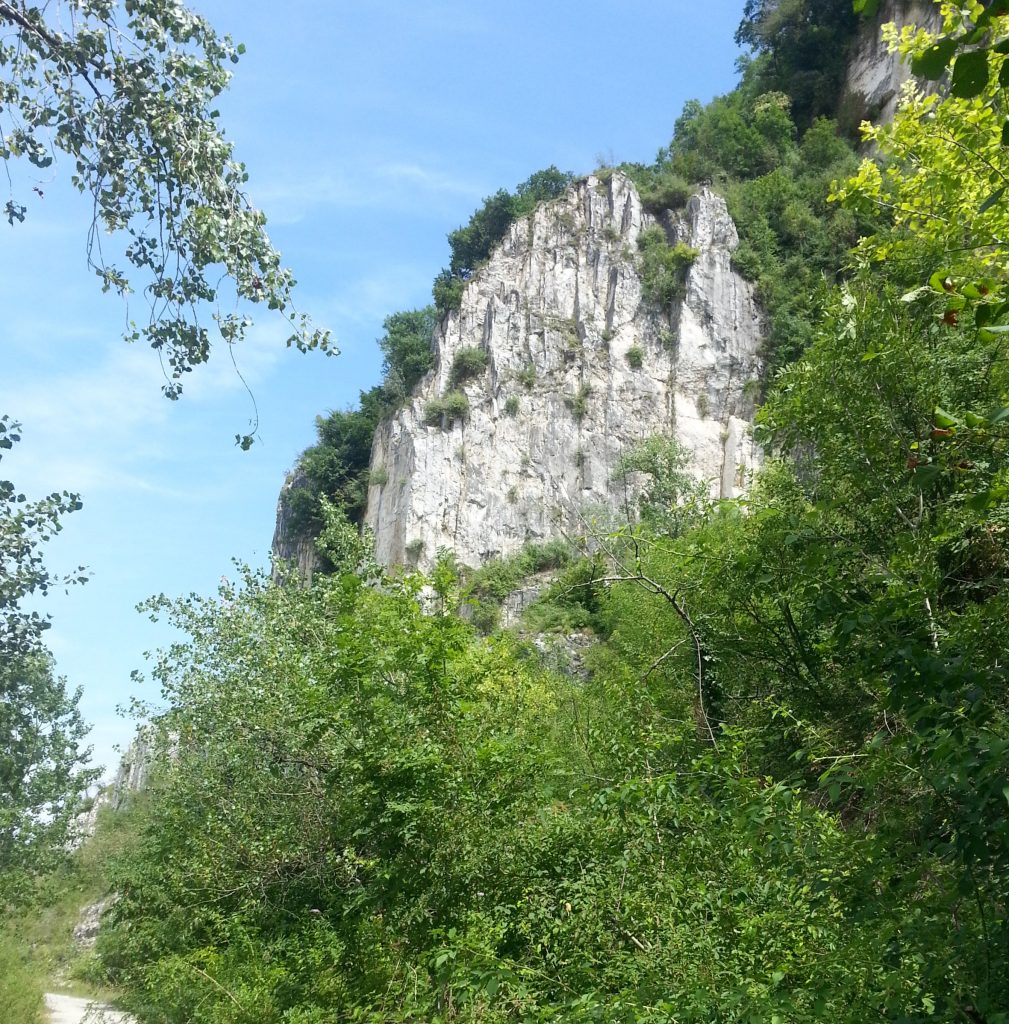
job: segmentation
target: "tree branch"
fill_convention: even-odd
[[[70,63],[62,53],[65,47],[64,41],[51,33],[41,24],[32,21],[26,13],[5,0],[0,0],[0,17],[17,25],[22,29],[39,37],[49,48],[54,59],[60,60],[69,65]],[[101,98],[101,93],[95,84],[87,70],[78,62],[74,65],[74,69],[80,75],[93,91],[96,97]]]

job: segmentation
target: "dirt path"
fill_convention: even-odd
[[[116,1011],[104,1004],[85,999],[58,994],[46,993],[45,1004],[50,1016],[51,1024],[132,1024],[133,1019],[123,1013]]]

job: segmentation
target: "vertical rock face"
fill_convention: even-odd
[[[95,834],[99,813],[106,807],[116,811],[125,805],[130,796],[143,790],[146,786],[155,754],[150,733],[142,726],[122,756],[115,775],[110,782],[102,783],[95,794],[90,807],[76,818],[73,824],[70,841],[70,849],[76,849]]]
[[[759,370],[760,317],[750,285],[731,269],[731,255],[739,240],[723,200],[706,188],[661,224],[671,244],[681,240],[699,253],[686,275],[683,299],[669,315],[643,298],[637,241],[642,231],[653,224],[630,180],[616,172],[606,182],[592,176],[514,225],[486,265],[467,283],[459,310],[445,318],[436,335],[437,364],[402,411],[379,427],[374,442],[366,522],[374,532],[378,559],[385,564],[428,564],[443,546],[471,565],[514,552],[529,542],[585,532],[589,521],[623,512],[627,484],[614,473],[623,454],[656,433],[675,436],[692,454],[694,471],[720,496],[737,496],[756,457],[747,429]],[[469,400],[468,415],[432,422],[427,405],[450,390],[452,362],[461,349],[479,348],[486,355],[486,369],[460,385]]]
[[[292,524],[285,498],[292,491],[307,485],[307,479],[304,472],[300,467],[296,467],[288,476],[282,488],[277,507],[275,531],[272,542],[271,552],[274,565],[273,576],[276,581],[284,577],[284,567],[292,565],[296,567],[298,577],[304,580],[310,580],[316,567],[317,557],[313,536]]]
[[[890,53],[881,38],[881,26],[893,21],[899,29],[910,24],[936,32],[941,26],[940,7],[932,0],[884,0],[875,19],[867,19],[860,29],[846,77],[840,109],[841,119],[847,127],[855,128],[863,120],[879,123],[889,122],[895,113],[900,91],[911,75],[908,65],[901,63],[898,55]],[[921,83],[934,89],[934,83]]]

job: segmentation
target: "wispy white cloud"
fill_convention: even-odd
[[[380,161],[332,166],[322,173],[302,177],[264,178],[255,186],[255,202],[268,212],[271,225],[297,224],[313,210],[326,207],[345,209],[381,209],[384,213],[422,208],[424,204],[441,201],[452,204],[460,199],[478,201],[482,194],[481,185],[419,162],[399,161]]]
[[[191,501],[197,497],[189,487],[167,483],[159,471],[166,463],[184,459],[186,450],[179,442],[184,426],[176,406],[164,399],[160,391],[166,379],[156,353],[141,346],[129,346],[120,341],[96,342],[94,335],[82,344],[80,332],[71,330],[62,335],[46,334],[48,345],[37,361],[22,360],[0,381],[0,410],[24,425],[23,459],[18,450],[18,485],[37,494],[57,486],[91,495],[112,491]],[[184,401],[207,407],[218,403],[242,409],[246,383],[253,392],[284,353],[282,325],[252,328],[245,342],[235,350],[233,364],[226,346],[219,343],[209,363],[196,369],[185,381]],[[63,360],[54,366],[51,354],[53,345],[62,353]],[[251,397],[244,415],[254,414]]]

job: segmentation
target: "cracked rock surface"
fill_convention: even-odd
[[[370,486],[366,522],[374,532],[378,559],[385,564],[429,565],[444,546],[469,566],[513,553],[529,543],[601,528],[623,515],[634,486],[615,474],[620,458],[642,440],[659,433],[677,438],[690,453],[693,470],[717,497],[740,495],[757,458],[749,432],[763,327],[752,288],[731,266],[738,235],[722,198],[704,187],[680,210],[657,219],[645,211],[633,183],[618,171],[606,179],[591,176],[514,224],[488,261],[466,285],[460,309],[444,319],[435,336],[437,362],[409,403],[376,432],[371,465],[381,483]],[[655,223],[662,227],[670,244],[681,242],[699,251],[685,278],[682,301],[661,311],[642,294],[638,237]],[[454,356],[467,347],[485,352],[487,368],[461,385],[470,405],[467,416],[428,423],[425,406],[448,391]]]

